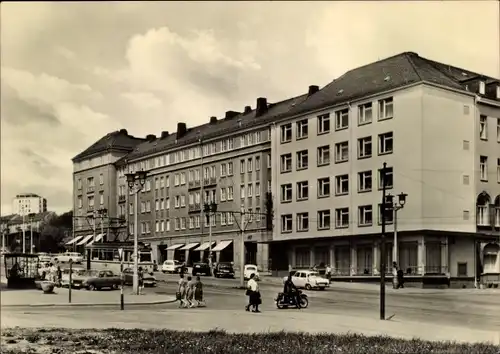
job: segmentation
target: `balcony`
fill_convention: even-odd
[[[190,204],[188,210],[188,212],[192,213],[195,212],[200,212],[201,210],[201,204],[197,203],[198,204]]]
[[[90,194],[95,192],[95,187],[91,186],[92,187],[87,187],[87,194]]]
[[[201,181],[197,180],[198,181],[190,181],[188,184],[188,190],[200,188],[201,186]]]
[[[118,202],[121,203],[125,203],[126,201],[126,196],[124,195],[119,195]]]
[[[209,178],[204,178],[204,186],[212,186],[217,184],[217,178],[215,177],[211,177]]]

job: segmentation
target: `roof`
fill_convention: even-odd
[[[132,151],[135,146],[141,142],[145,141],[145,139],[132,136],[128,134],[127,130],[121,128],[121,130],[110,133],[103,137],[93,144],[88,148],[76,156],[72,159],[74,162],[98,153],[105,152],[111,150],[120,150],[126,152]]]
[[[1,223],[7,223],[10,225],[22,224],[23,220],[23,219],[22,215],[17,214],[13,214],[9,215],[0,217]],[[57,215],[53,212],[49,211],[41,213],[35,214],[32,220],[34,222],[41,221],[45,221]],[[30,220],[28,216],[25,216],[25,221],[27,224]]]
[[[214,123],[208,123],[188,129],[187,133],[178,140],[176,132],[164,138],[158,138],[138,144],[132,152],[116,162],[117,166],[123,164],[127,161],[159,152],[180,147],[197,142],[201,138],[204,140],[210,139],[240,130],[248,129],[253,127],[271,122],[280,116],[290,111],[290,109],[304,101],[307,95],[305,94],[279,102],[268,104],[268,111],[259,117],[255,117],[255,109],[246,114],[242,113],[230,119],[221,119]]]
[[[177,148],[197,142],[201,138],[205,140],[214,138],[257,126],[271,123],[280,119],[294,116],[340,104],[347,103],[353,100],[413,84],[421,82],[428,82],[438,84],[453,89],[466,91],[465,82],[474,79],[482,78],[487,83],[499,82],[497,79],[453,66],[424,58],[413,52],[405,52],[350,70],[312,95],[302,95],[268,105],[268,111],[260,117],[255,117],[255,109],[246,114],[240,114],[230,119],[222,119],[212,124],[208,123],[188,129],[186,134],[178,139],[176,133],[167,136],[148,140],[143,139],[141,143],[134,145],[130,153],[116,162],[118,166],[125,164],[129,161],[160,152]],[[91,147],[81,154],[88,154],[97,147]]]

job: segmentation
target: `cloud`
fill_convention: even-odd
[[[73,60],[76,58],[76,54],[72,51],[67,48],[61,46],[57,46],[55,49],[55,52],[59,55],[63,57],[68,60]]]
[[[125,92],[120,95],[125,98],[131,102],[135,106],[140,109],[142,108],[149,109],[156,109],[162,107],[162,101],[153,94],[146,92]]]

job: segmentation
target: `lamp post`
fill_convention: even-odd
[[[399,265],[398,252],[398,248],[397,213],[398,211],[404,208],[408,194],[402,193],[397,195],[397,201],[394,200],[394,196],[390,194],[387,195],[385,201],[386,206],[386,210],[392,210],[393,212],[394,233],[393,246],[393,262],[395,262]]]
[[[126,174],[129,190],[134,192],[134,262],[133,285],[133,293],[137,295],[139,294],[138,271],[138,195],[143,188],[146,181],[147,172],[142,170],[134,173],[130,173]]]
[[[27,216],[29,216],[30,228],[30,251],[31,255],[34,251],[33,238],[33,221],[36,214],[35,213],[31,213]]]
[[[381,171],[382,193],[381,216],[382,217],[380,250],[381,255],[380,260],[380,319],[385,321],[385,284],[386,262],[385,238],[386,226],[386,183],[387,163],[383,162],[383,167]]]

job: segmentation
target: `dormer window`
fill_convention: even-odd
[[[500,99],[500,85],[497,85],[496,88],[496,98],[499,99]]]
[[[485,93],[485,83],[484,81],[480,81],[479,84],[479,94],[484,95]]]

